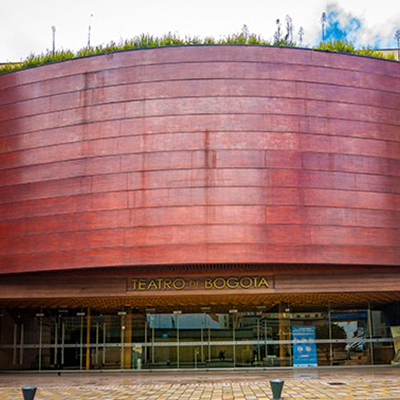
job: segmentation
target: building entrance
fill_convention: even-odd
[[[136,309],[129,306],[119,310],[73,309],[2,309],[0,316],[0,370],[49,370],[68,369],[73,370],[128,369],[201,369],[255,367],[290,367],[352,365],[390,364],[395,354],[390,328],[391,322],[384,308],[332,310],[327,308],[318,310],[292,309],[290,304],[282,303],[269,310],[261,304],[253,310],[243,310],[233,307],[214,310],[212,306],[206,306],[193,310],[174,310],[159,312],[155,309]]]

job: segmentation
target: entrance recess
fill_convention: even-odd
[[[291,310],[290,304],[282,303],[270,310],[260,304],[252,311],[243,311],[232,306],[223,310],[214,311],[212,306],[199,307],[196,313],[177,309],[159,313],[155,308],[142,310],[126,307],[121,310],[69,309],[3,309],[0,314],[0,370],[49,370],[68,369],[72,370],[107,369],[197,369],[259,367],[279,367],[389,364],[394,356],[393,340],[390,331],[390,322],[384,309],[310,310]],[[303,351],[310,353],[309,364],[302,365]]]

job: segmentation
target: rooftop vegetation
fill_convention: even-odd
[[[83,48],[76,52],[69,50],[48,51],[39,55],[31,54],[24,60],[20,62],[0,65],[0,74],[17,70],[25,69],[51,63],[97,55],[114,53],[123,51],[171,46],[214,45],[251,45],[268,46],[291,47],[304,47],[298,45],[287,37],[283,38],[279,35],[275,35],[273,41],[267,40],[258,35],[250,34],[245,26],[241,33],[229,35],[223,38],[217,39],[210,37],[201,38],[197,37],[188,37],[182,38],[174,34],[168,34],[161,37],[156,37],[149,34],[144,34],[119,43],[111,42],[105,45],[93,46],[88,46]],[[393,55],[386,55],[369,47],[364,47],[357,49],[352,43],[341,40],[328,40],[323,42],[312,48],[317,50],[358,55],[392,60],[396,60]]]

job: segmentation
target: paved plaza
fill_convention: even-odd
[[[188,372],[184,371],[125,373],[113,372],[97,373],[62,373],[59,377],[56,373],[0,374],[0,400],[13,400],[22,399],[21,387],[33,385],[39,387],[35,400],[140,400],[264,400],[273,399],[269,384],[270,379],[278,378],[286,380],[282,399],[336,399],[400,399],[400,369],[388,367],[374,368],[343,368],[315,370],[212,371],[208,372]]]

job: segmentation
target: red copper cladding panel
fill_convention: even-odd
[[[205,46],[143,50],[69,61],[0,76],[0,273],[151,264],[238,263],[312,263],[400,265],[400,67],[398,63],[352,56],[293,49],[229,46]]]

